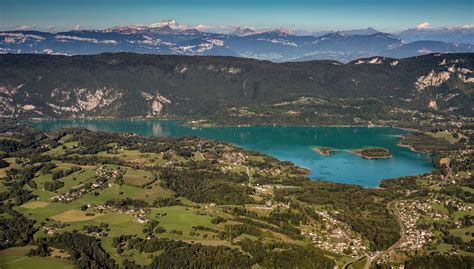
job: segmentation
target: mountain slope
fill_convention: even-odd
[[[380,57],[360,59],[347,64],[331,61],[319,61],[276,64],[272,62],[230,57],[161,56],[120,53],[88,56],[0,55],[0,99],[2,116],[51,118],[92,117],[173,117],[191,119],[207,119],[228,124],[253,123],[314,124],[350,124],[365,123],[371,120],[404,122],[425,121],[448,118],[452,115],[472,116],[474,54],[429,55],[399,60]]]

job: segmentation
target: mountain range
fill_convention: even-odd
[[[441,41],[459,43],[474,44],[474,27],[467,25],[467,26],[456,28],[449,28],[427,29],[419,29],[415,28],[406,30],[399,33],[398,36],[407,42],[411,42],[423,40]]]
[[[473,117],[474,67],[474,54],[433,54],[404,59],[397,59],[381,57],[362,58],[346,64],[335,61],[318,61],[277,63],[235,57],[152,55],[121,53],[95,55],[64,56],[28,54],[0,54],[0,116],[22,118],[157,117],[197,120],[205,119],[220,124],[303,124],[307,125],[364,124],[375,120],[383,124],[405,124],[428,125],[435,121],[461,117]]]
[[[204,32],[207,28],[203,26],[190,27],[181,25],[172,20],[146,25],[119,26],[103,30],[77,30],[55,33],[36,31],[8,31],[0,32],[0,53],[29,53],[75,55],[86,54],[95,54],[109,52],[129,52],[146,54],[234,56],[279,62],[317,60],[335,60],[343,62],[348,62],[363,57],[379,56],[397,58],[402,58],[432,53],[453,53],[474,52],[474,46],[472,42],[474,35],[473,28],[459,30],[447,29],[440,31],[415,29],[404,31],[397,35],[380,32],[372,28],[334,32],[320,32],[303,35],[297,31],[282,29],[272,29],[256,30],[249,28],[236,28],[229,33],[218,33]]]

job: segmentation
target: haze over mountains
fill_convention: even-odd
[[[167,20],[146,26],[142,25],[119,26],[102,30],[76,30],[54,33],[30,30],[10,31],[0,32],[0,53],[33,53],[73,55],[82,54],[94,54],[108,52],[128,52],[152,54],[234,56],[252,58],[277,62],[327,59],[348,62],[362,57],[381,56],[396,58],[403,58],[437,52],[448,53],[474,52],[474,28],[470,26],[458,28],[428,29],[410,29],[399,33],[398,35],[380,32],[373,28],[338,31],[308,32],[283,29],[269,29],[257,30],[246,27],[239,27],[231,29],[227,27],[211,27],[204,25],[190,26],[178,24],[175,20]]]

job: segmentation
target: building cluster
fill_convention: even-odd
[[[98,179],[93,183],[87,183],[79,185],[76,187],[72,188],[69,192],[51,197],[52,202],[60,202],[67,203],[77,199],[85,195],[86,194],[98,189],[100,189],[104,187],[106,182],[102,179]]]
[[[453,210],[460,211],[468,211],[472,210],[472,206],[469,205],[456,200],[448,200],[444,202],[445,207],[455,209]]]
[[[86,194],[96,190],[104,188],[106,186],[106,182],[110,179],[114,179],[121,175],[121,171],[107,168],[103,166],[96,169],[96,181],[93,183],[88,182],[79,185],[73,188],[67,193],[54,196],[50,199],[54,202],[63,202],[67,203],[77,199],[85,195]],[[108,185],[111,186],[111,184]]]
[[[53,224],[45,226],[44,226],[40,229],[44,232],[49,235],[55,234],[57,231],[58,230],[67,226],[69,224],[59,223],[53,223]]]
[[[255,208],[260,209],[270,209],[270,210],[282,208],[289,209],[291,205],[291,203],[290,202],[286,203],[279,202],[275,202],[271,200],[267,200],[264,205],[258,206]]]
[[[270,194],[270,196],[273,192],[273,186],[269,185],[263,185],[257,184],[253,185],[249,184],[249,187],[251,187],[258,193],[266,194]]]
[[[241,152],[225,152],[222,156],[218,161],[221,163],[225,163],[240,164],[244,163],[247,159],[247,156]]]
[[[248,183],[250,184],[242,184],[242,185],[250,187],[254,189],[257,193],[273,195],[273,190],[276,189],[288,189],[299,188],[298,186],[280,185],[270,185],[266,184],[264,185],[256,184],[252,184]]]
[[[96,169],[96,176],[99,177],[105,178],[108,180],[117,178],[123,175],[123,171],[120,169],[114,169],[108,168],[105,166],[101,166]]]
[[[400,202],[396,205],[399,213],[400,222],[403,226],[402,232],[403,232],[402,238],[403,240],[400,245],[399,248],[403,250],[414,250],[422,248],[425,244],[433,239],[433,235],[431,231],[419,229],[416,225],[422,216],[429,216],[435,218],[447,218],[447,216],[437,212],[432,208],[432,204],[437,202],[434,200],[421,201],[415,200],[405,200]]]
[[[150,210],[149,209],[141,208],[119,208],[107,205],[92,205],[88,204],[87,207],[96,210],[100,212],[107,210],[111,212],[116,212],[121,214],[130,215],[134,217],[136,222],[139,223],[145,223],[149,221],[146,217],[150,212]]]
[[[326,211],[315,211],[321,217],[323,224],[320,229],[314,229],[310,232],[302,230],[302,235],[309,237],[316,246],[322,249],[339,254],[351,256],[353,258],[363,255],[368,249],[364,244],[364,242],[360,236],[356,234],[345,224],[335,219]]]

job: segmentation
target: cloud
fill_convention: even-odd
[[[15,27],[15,30],[31,30],[36,28],[36,25],[34,24],[32,25],[23,25]]]
[[[227,33],[234,30],[237,26],[221,25],[207,25],[203,24],[195,25],[194,26],[185,24],[181,24],[174,20],[170,19],[166,19],[151,24],[147,27],[154,28],[160,28],[166,26],[167,26],[175,30],[179,30],[181,31],[190,29],[194,29],[205,32],[220,33]]]
[[[416,29],[420,30],[431,29],[432,27],[432,25],[428,22],[423,22],[421,23],[416,26]]]
[[[79,31],[81,29],[81,25],[79,24],[77,24],[74,28],[74,30]]]
[[[184,24],[180,24],[174,20],[170,19],[165,19],[167,20],[162,20],[159,22],[152,23],[152,24],[147,27],[154,28],[159,28],[167,26],[168,27],[175,30],[184,30],[191,29],[192,27],[188,25]]]
[[[194,26],[194,29],[204,32],[223,33],[228,33],[233,31],[240,26],[224,25],[206,25],[201,24]]]
[[[212,26],[200,24],[198,26],[197,24],[194,28],[197,30],[202,31],[208,30],[213,28]]]

